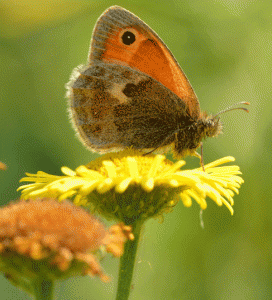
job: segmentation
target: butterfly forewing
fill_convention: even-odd
[[[174,93],[183,101],[186,103],[190,114],[193,118],[198,118],[200,111],[199,103],[195,94],[188,80],[182,71],[173,55],[164,43],[152,29],[135,15],[124,9],[117,6],[114,6],[106,10],[98,20],[95,28],[93,34],[89,56],[90,64],[95,60],[129,66],[146,74],[160,82]]]

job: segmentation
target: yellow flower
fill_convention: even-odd
[[[110,219],[114,218],[120,220],[126,224],[131,224],[140,219],[145,220],[151,217],[161,216],[165,212],[171,211],[180,199],[186,207],[191,206],[193,198],[204,210],[207,206],[206,197],[210,198],[220,206],[224,203],[233,215],[233,197],[243,182],[238,166],[219,166],[226,163],[234,161],[234,157],[226,157],[205,165],[205,172],[200,168],[189,170],[180,170],[186,163],[182,160],[173,163],[161,155],[155,155],[141,156],[138,151],[130,149],[117,153],[109,153],[91,162],[85,166],[80,166],[74,171],[66,167],[61,168],[64,176],[49,175],[43,172],[32,174],[27,173],[28,177],[22,178],[21,181],[35,182],[21,187],[23,199],[52,196],[61,200],[67,198],[73,198],[75,204],[89,207]]]

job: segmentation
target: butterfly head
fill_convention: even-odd
[[[219,117],[215,116],[207,116],[207,114],[205,113],[203,113],[201,118],[198,121],[201,138],[211,137],[215,137],[216,136],[222,132],[222,124]]]
[[[222,132],[222,122],[221,124],[220,119],[219,115],[220,115],[233,110],[243,110],[247,112],[249,110],[243,107],[236,107],[234,106],[242,104],[249,105],[249,103],[247,102],[242,102],[235,104],[220,112],[213,116],[209,116],[205,113],[202,113],[202,114],[199,121],[203,123],[203,137],[212,137],[216,136],[220,133]]]

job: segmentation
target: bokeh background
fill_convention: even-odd
[[[204,1],[188,0],[113,1],[109,0],[85,1],[63,0],[1,0],[0,5],[0,161],[5,162],[9,169],[0,172],[0,205],[20,197],[16,190],[25,172],[35,173],[39,170],[60,175],[61,165],[74,168],[99,156],[86,150],[77,139],[68,119],[65,85],[73,68],[86,62],[91,35],[96,20],[107,7],[117,4],[135,13],[155,30],[170,48],[184,70],[200,100],[202,110],[214,113],[240,101],[247,101],[251,103],[249,114],[239,111],[230,112],[221,116],[224,126],[224,134],[217,138],[207,140],[204,144],[204,157],[206,163],[231,154],[241,168],[245,182],[235,200],[234,213],[232,217],[226,207],[219,207],[208,199],[208,207],[203,213],[204,229],[200,226],[199,207],[195,202],[191,208],[185,208],[180,202],[171,213],[165,216],[163,224],[154,219],[146,223],[137,262],[131,295],[131,299],[166,300],[190,299],[272,299],[271,272],[272,214],[271,181],[272,95],[271,90],[272,74],[272,2],[268,0],[208,0]],[[106,258],[103,262],[104,269],[112,278],[111,284],[103,284],[98,279],[82,278],[73,278],[60,283],[56,289],[57,299],[114,299],[117,286],[118,263],[116,259]],[[13,287],[4,277],[0,276],[1,299],[30,299],[27,295]],[[187,157],[187,167],[199,167],[199,159]]]

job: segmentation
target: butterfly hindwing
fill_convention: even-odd
[[[185,104],[173,93],[151,77],[144,74],[129,67],[108,63],[98,62],[79,70],[80,74],[71,87],[70,97],[71,101],[70,107],[75,126],[85,143],[93,150],[101,152],[106,152],[110,149],[122,149],[128,146],[132,146],[139,149],[154,149],[155,147],[162,146],[167,138],[167,144],[173,141],[175,133],[178,129],[179,120],[180,116],[188,117]]]

